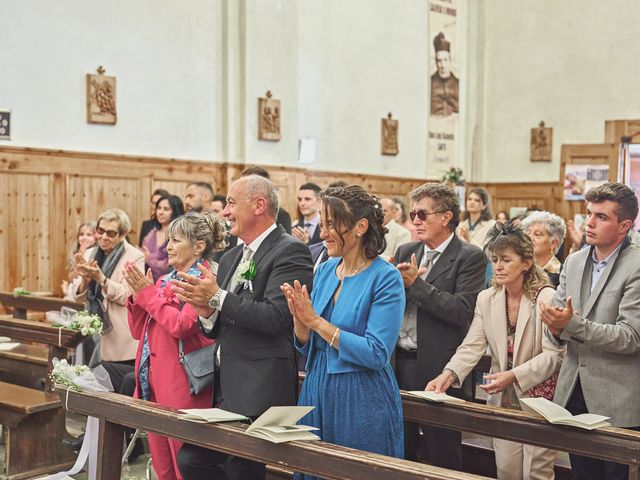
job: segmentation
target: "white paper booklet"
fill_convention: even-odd
[[[553,402],[541,397],[535,398],[524,398],[518,399],[522,404],[541,415],[551,423],[572,426],[589,430],[612,425],[607,421],[610,417],[594,414],[587,413],[573,416],[569,411]]]
[[[270,441],[274,443],[279,443],[298,440],[320,440],[320,437],[310,432],[320,429],[304,425],[296,425],[297,422],[315,407],[305,406],[278,406],[270,408],[250,425],[247,429],[245,433]]]
[[[0,343],[0,351],[10,351],[16,348],[21,344],[17,342],[3,342],[5,343]]]
[[[210,408],[206,409],[191,409],[179,410],[186,414],[180,417],[181,418],[188,420],[204,423],[213,423],[237,421],[245,421],[249,419],[244,416],[217,408]]]
[[[466,402],[462,399],[451,396],[444,393],[437,393],[434,391],[426,391],[422,390],[420,391],[408,391],[409,394],[416,396],[429,401],[436,402],[459,403],[463,403]]]

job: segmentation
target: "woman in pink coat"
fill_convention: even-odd
[[[225,246],[226,229],[223,223],[212,213],[193,213],[177,218],[169,225],[167,234],[168,240],[167,248],[169,263],[174,269],[172,273],[162,276],[154,287],[151,272],[145,276],[132,262],[125,265],[125,279],[133,292],[128,302],[128,319],[132,336],[140,342],[135,362],[136,382],[135,397],[179,409],[192,408],[208,408],[212,406],[213,393],[211,387],[195,395],[191,396],[187,377],[179,360],[179,339],[183,341],[183,350],[185,354],[212,344],[210,340],[201,335],[198,326],[198,315],[189,304],[181,304],[170,287],[169,280],[179,278],[177,272],[186,272],[191,275],[200,275],[199,265],[211,270],[211,266],[207,259]],[[153,465],[158,477],[164,480],[181,479],[176,462],[176,455],[183,443],[149,432],[148,439]]]

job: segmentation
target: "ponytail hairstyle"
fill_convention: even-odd
[[[385,234],[389,231],[383,224],[384,216],[383,209],[377,197],[369,194],[361,187],[356,184],[344,187],[333,187],[321,192],[320,198],[326,219],[330,217],[335,227],[340,243],[344,246],[344,233],[353,228],[359,219],[367,219],[368,227],[362,238],[365,258],[372,259],[381,254],[386,248]]]

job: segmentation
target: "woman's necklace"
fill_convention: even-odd
[[[519,306],[520,308],[519,302],[515,305],[513,306],[515,315],[512,316],[511,314],[508,297],[508,294],[505,289],[505,305],[506,315],[509,326],[514,327],[517,321],[517,319],[519,311]],[[515,318],[514,322],[511,318]]]
[[[361,264],[357,265],[354,271],[350,273],[349,272],[345,272],[346,268],[345,269],[344,258],[343,261],[340,266],[340,272],[338,278],[339,276],[340,281],[343,281],[345,277],[349,276],[353,276],[359,273],[366,263],[365,259],[361,259]]]

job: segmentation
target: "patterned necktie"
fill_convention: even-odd
[[[237,286],[239,282],[237,280],[238,271],[240,267],[243,263],[251,258],[254,252],[245,244],[243,248],[243,253],[242,257],[235,270],[228,288],[226,291],[233,292]]]
[[[435,250],[427,251],[422,260],[420,267],[421,269],[422,267],[426,268],[426,272],[420,276],[424,280],[427,276],[433,265],[435,258],[441,253]]]

